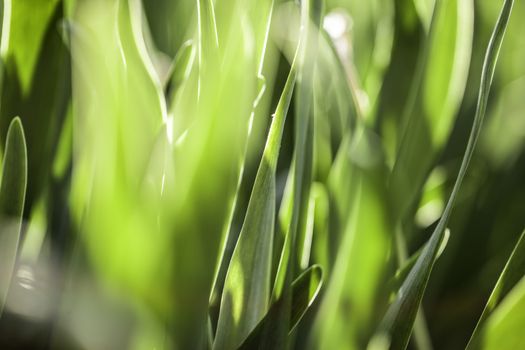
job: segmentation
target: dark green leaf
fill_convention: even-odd
[[[485,61],[483,66],[477,107],[471,132],[458,176],[442,216],[428,243],[422,252],[400,289],[396,299],[389,308],[379,328],[380,333],[384,333],[391,339],[390,348],[395,349],[405,349],[408,343],[416,316],[427,284],[440,247],[445,235],[445,229],[471,158],[479,135],[484,117],[489,92],[499,51],[512,8],[513,0],[506,0],[495,27],[486,52]]]
[[[426,245],[419,249],[411,256],[405,261],[403,266],[398,269],[393,277],[389,280],[388,285],[388,289],[394,293],[398,293],[397,292],[417,261],[422,252]],[[438,252],[437,259],[440,256],[446,247],[450,234],[450,230],[446,228],[444,238]]]
[[[302,273],[292,284],[292,305],[291,316],[290,333],[295,329],[310,306],[312,305],[322,286],[323,277],[322,268],[318,265],[313,265]]]
[[[292,300],[291,321],[289,329],[289,334],[293,331],[309,308],[315,300],[321,288],[323,280],[322,270],[320,266],[314,265],[305,270],[292,284]],[[272,332],[267,333],[263,331],[266,327],[271,326],[270,323],[276,318],[275,313],[281,312],[281,301],[277,300],[270,308],[267,314],[263,319],[244,341],[239,348],[247,350],[252,349],[268,349],[267,344],[272,342],[266,337],[272,337]]]
[[[195,48],[192,40],[187,40],[182,46],[177,53],[172,64],[171,70],[171,75],[169,83],[169,87],[171,88],[171,102],[175,97],[176,93],[183,82],[188,79],[195,59]]]
[[[14,1],[6,1],[11,6],[5,6],[4,20],[8,22],[3,24],[4,31],[2,38],[1,55],[7,61],[12,59],[16,68],[22,91],[26,94],[30,88],[34,73],[38,60],[39,54],[44,42],[44,37],[56,7],[59,3],[59,0],[47,0],[43,1],[27,0],[18,0]]]
[[[441,150],[452,128],[466,85],[472,45],[473,21],[473,0],[444,0],[437,2],[425,48],[419,63],[421,67],[418,71],[405,110],[399,133],[401,140],[391,178],[391,186],[394,197],[396,214],[403,218],[417,196],[422,186],[436,156]]]

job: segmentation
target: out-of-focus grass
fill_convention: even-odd
[[[274,0],[2,0],[0,53],[0,137],[3,161],[0,200],[0,342],[6,348],[129,349],[345,349],[460,348],[468,345],[470,349],[519,348],[523,343],[523,238],[517,240],[525,225],[525,132],[523,23],[517,15],[510,16],[513,1],[431,0],[373,1],[323,0],[282,1]],[[523,13],[523,2],[516,2],[514,12]]]

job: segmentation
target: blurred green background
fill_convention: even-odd
[[[12,349],[172,349],[237,348],[268,313],[272,317],[274,302],[286,300],[304,270],[312,281],[304,318],[287,337],[288,348],[337,349],[365,349],[401,283],[390,285],[397,269],[429,240],[454,185],[472,126],[485,51],[503,0],[339,0],[288,2],[273,0],[2,0],[1,4],[0,145],[5,159],[7,131],[14,117],[20,116],[27,149],[27,186],[15,266],[1,279],[9,281],[0,320],[0,347]],[[431,275],[409,349],[460,349],[466,346],[494,286],[525,225],[525,44],[524,1],[516,1],[500,52],[481,134],[448,225],[450,238]],[[274,312],[295,321],[297,307]],[[284,84],[297,72],[293,97]],[[0,256],[10,253],[6,244],[0,246]],[[292,99],[289,109],[282,107],[287,97]]]

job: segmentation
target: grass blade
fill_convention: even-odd
[[[313,91],[312,84],[318,41],[318,28],[321,20],[322,2],[310,0],[301,4],[301,30],[298,48],[298,89],[296,103],[296,120],[294,154],[291,168],[293,173],[291,200],[291,211],[282,252],[277,273],[272,299],[275,300],[281,296],[286,280],[286,274],[292,273],[290,266],[296,267],[295,241],[305,239],[299,236],[300,225],[305,223],[307,212],[307,207],[312,173],[313,151],[310,109]]]
[[[315,300],[322,286],[323,280],[323,275],[321,267],[317,265],[313,265],[302,273],[292,284],[292,300],[291,321],[289,329],[290,334],[299,323],[301,319]],[[270,324],[275,317],[274,313],[280,313],[281,301],[279,300],[271,306],[267,314],[254,330],[242,344],[239,348],[247,350],[252,349],[268,349],[268,337],[272,337],[272,333],[264,333],[264,327],[271,326]]]
[[[521,235],[512,252],[490,296],[468,344],[466,349],[475,349],[480,348],[482,339],[490,317],[496,310],[502,302],[511,291],[525,275],[525,230]]]
[[[450,133],[465,90],[471,54],[473,29],[473,0],[443,0],[437,2],[427,43],[420,61],[421,67],[411,88],[409,99],[404,111],[399,134],[401,138],[391,178],[391,187],[396,205],[397,216],[404,218],[420,190],[436,156],[441,150]]]
[[[445,235],[445,229],[476,144],[484,118],[488,96],[499,52],[514,0],[506,0],[495,27],[487,49],[483,67],[475,117],[466,149],[459,172],[450,197],[440,220],[430,239],[401,288],[396,299],[389,308],[380,326],[380,332],[386,333],[391,339],[390,349],[405,349],[409,340],[416,315],[422,300],[424,292],[440,247]]]
[[[486,324],[483,328],[482,346],[479,347],[475,346],[470,348],[481,348],[487,350],[512,349],[523,349],[525,346],[525,337],[523,337],[523,326],[525,323],[525,278],[522,278],[518,284],[513,288],[490,317],[486,320]]]
[[[35,2],[24,0],[5,0],[10,5],[5,7],[9,13],[4,17],[8,20],[3,25],[1,52],[2,59],[17,71],[17,75],[20,80],[20,86],[23,93],[28,93],[31,87],[40,52],[44,44],[45,35],[49,25],[53,18],[53,13],[60,2],[57,0]]]
[[[391,226],[387,203],[384,160],[378,140],[374,133],[360,125],[351,142],[342,143],[337,157],[330,174],[328,189],[331,213],[329,251],[335,251],[332,264],[328,269],[330,278],[309,340],[311,349],[358,349],[365,348],[371,332],[379,321],[377,317],[386,307],[386,298],[382,298],[384,282],[390,263],[389,259]]]
[[[294,61],[271,124],[262,159],[257,174],[245,218],[227,273],[222,297],[214,349],[228,349],[238,346],[243,339],[249,334],[266,313],[270,296],[271,249],[273,244],[275,213],[275,174],[284,125],[291,100],[297,73]]]
[[[199,64],[203,64],[203,58],[210,54],[217,49],[219,45],[214,6],[213,1],[209,0],[197,0],[197,5],[199,36]]]
[[[194,63],[195,57],[195,46],[192,40],[187,40],[181,47],[178,51],[173,61],[171,69],[170,77],[167,88],[165,90],[169,91],[167,94],[169,97],[168,101],[170,106],[173,105],[176,96],[181,86],[189,77]]]
[[[424,245],[405,261],[403,266],[398,269],[393,277],[389,280],[388,284],[388,288],[392,293],[396,293],[399,289],[410,272],[416,263],[419,257],[424,249],[426,245]],[[445,231],[445,235],[440,247],[438,251],[437,257],[438,259],[446,247],[450,234],[450,230],[447,228]]]
[[[210,299],[210,308],[214,308],[220,301],[221,295],[228,266],[235,245],[238,239],[239,232],[234,229],[233,221],[236,212],[241,206],[238,199],[243,177],[248,150],[248,141],[244,146],[242,156],[242,160],[239,165],[237,185],[228,217],[222,237],[219,260],[216,269],[213,287]],[[259,27],[260,31],[261,43],[258,47],[260,54],[257,59],[258,63],[257,79],[258,83],[257,95],[253,103],[248,124],[247,134],[249,139],[252,132],[252,127],[257,107],[265,92],[266,87],[266,83],[263,71],[266,50],[272,18],[274,4],[274,0],[257,3],[259,7],[257,10],[261,10],[265,15],[260,20]]]
[[[24,132],[20,119],[17,116],[10,124],[7,134],[6,141],[5,155],[3,161],[3,169],[0,187],[0,315],[2,314],[16,258],[20,233],[27,181],[27,153]]]
[[[308,309],[312,304],[321,289],[323,280],[323,275],[322,268],[318,265],[314,265],[306,270],[292,283],[292,306],[291,315],[290,332],[292,332],[297,326]]]

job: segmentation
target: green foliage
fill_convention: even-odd
[[[525,149],[523,89],[523,24],[511,14],[514,1],[432,0],[369,1],[317,0],[285,1],[270,0],[2,0],[0,53],[0,139],[5,143],[0,190],[0,348],[41,347],[63,349],[428,349],[436,348],[515,349],[525,346],[521,333],[525,323],[525,236],[514,237],[525,225]]]
[[[413,324],[434,264],[445,235],[446,226],[475,147],[485,114],[488,96],[498,55],[510,15],[513,1],[506,1],[489,43],[483,67],[477,107],[471,132],[460,170],[449,199],[442,215],[431,237],[399,291],[396,299],[389,308],[380,327],[381,332],[385,332],[390,340],[391,349],[406,349]]]
[[[291,287],[292,291],[291,300],[290,321],[289,328],[285,330],[290,334],[292,333],[306,312],[315,300],[322,286],[322,269],[317,265],[313,265],[307,269],[293,282]],[[276,317],[276,313],[283,313],[282,304],[279,300],[271,305],[266,315],[256,327],[242,343],[239,349],[265,349],[276,345],[274,337],[279,335],[281,331],[277,325],[271,323]]]
[[[292,63],[292,69],[288,78],[282,95],[272,120],[267,141],[258,170],[243,225],[240,232],[237,243],[230,261],[223,291],[214,349],[227,349],[237,347],[263,317],[267,311],[270,294],[270,272],[275,220],[275,174],[280,146],[285,122],[291,100],[296,77],[296,68]]]
[[[444,141],[448,138],[465,88],[470,59],[470,53],[472,45],[473,5],[471,1],[436,1],[435,8],[427,40],[423,49],[415,79],[404,113],[399,132],[400,140],[396,159],[391,178],[391,186],[399,212],[399,216],[403,218],[419,192],[438,152],[442,149]]]
[[[15,263],[20,235],[27,181],[27,153],[24,133],[20,119],[17,117],[12,120],[7,133],[5,151],[2,168],[2,176],[0,184],[0,278],[0,316],[4,308]]]
[[[525,231],[520,237],[499,278],[489,298],[472,336],[467,348],[494,348],[503,341],[515,342],[512,332],[504,327],[512,327],[513,323],[517,328],[523,322],[521,314],[522,307],[511,306],[507,306],[508,310],[504,314],[503,308],[502,302],[509,304],[513,298],[518,299],[513,302],[520,303],[523,298],[523,287],[518,286],[525,275]],[[497,312],[503,313],[503,316],[498,316],[502,319],[497,319]],[[516,343],[508,346],[509,348],[520,345]],[[511,293],[515,295],[508,295]]]

